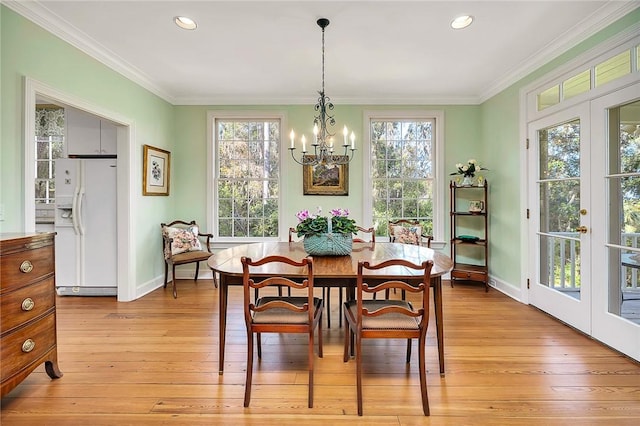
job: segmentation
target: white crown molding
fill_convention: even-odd
[[[454,105],[473,105],[480,104],[479,98],[475,97],[452,97],[399,98],[345,97],[332,97],[331,100],[333,104],[337,106],[344,105]],[[174,105],[210,105],[214,106],[223,105],[311,105],[317,103],[317,97],[285,97],[281,98],[275,97],[262,98],[250,97],[198,97],[194,98],[186,97],[183,98],[179,97],[175,99]]]
[[[86,34],[41,5],[39,1],[24,2],[13,0],[2,0],[2,4],[56,36],[80,50],[89,56],[95,59],[137,84],[173,105],[174,101],[172,96],[156,84],[143,72],[125,62],[115,54],[105,47],[97,43]]]
[[[557,38],[535,54],[531,55],[528,61],[523,62],[520,66],[504,75],[500,80],[495,82],[479,95],[479,104],[484,102],[551,61],[569,50],[627,14],[640,7],[640,2],[628,2],[610,1],[593,13],[587,18],[565,32],[562,36]]]

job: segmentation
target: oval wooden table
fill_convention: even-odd
[[[313,256],[314,268],[314,287],[346,287],[352,294],[356,284],[358,262],[361,260],[376,264],[388,259],[401,258],[419,264],[426,260],[434,260],[434,265],[431,272],[431,288],[433,288],[440,373],[444,375],[443,317],[441,276],[450,271],[453,265],[449,257],[432,249],[420,246],[395,243],[379,242],[375,243],[353,243],[352,255],[344,256]],[[219,302],[219,374],[223,374],[228,296],[228,286],[233,285],[242,285],[242,271],[241,258],[245,256],[255,260],[271,255],[280,255],[300,260],[307,255],[301,242],[267,242],[241,245],[226,249],[212,255],[207,262],[209,267],[219,274],[220,291]],[[376,271],[375,277],[382,279],[409,279],[420,276],[416,271],[402,267],[395,267]],[[306,273],[304,268],[288,267],[264,269],[264,276],[277,275],[294,278],[304,277]]]

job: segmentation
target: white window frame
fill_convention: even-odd
[[[434,178],[433,195],[433,237],[432,248],[442,248],[446,245],[444,232],[445,228],[445,193],[448,186],[444,170],[444,111],[438,110],[367,110],[363,112],[364,135],[363,164],[363,218],[367,221],[372,221],[373,213],[372,204],[373,200],[371,182],[371,163],[372,159],[371,152],[371,120],[383,120],[394,121],[406,119],[411,120],[434,120],[433,145],[434,156],[433,173]]]
[[[208,111],[207,116],[207,217],[207,229],[211,229],[214,236],[213,247],[223,248],[241,244],[256,242],[278,241],[283,232],[282,191],[282,174],[285,154],[285,138],[283,132],[287,127],[287,118],[285,112],[275,111],[265,111],[239,110],[237,111]],[[215,128],[218,119],[223,120],[279,120],[280,124],[279,159],[278,165],[279,169],[278,178],[279,193],[278,198],[279,212],[278,210],[279,235],[274,237],[219,237],[217,200],[216,177],[219,165],[217,155],[217,144]]]

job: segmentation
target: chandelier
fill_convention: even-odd
[[[331,22],[325,18],[321,18],[316,21],[318,25],[322,30],[322,88],[319,92],[319,97],[314,109],[319,114],[314,117],[313,140],[310,144],[312,151],[307,151],[307,142],[304,135],[301,136],[302,154],[299,160],[297,159],[294,152],[296,150],[295,143],[295,132],[291,130],[290,137],[291,145],[289,149],[293,158],[298,164],[314,166],[320,164],[329,165],[333,164],[338,165],[350,163],[354,155],[355,147],[355,136],[352,131],[349,137],[348,129],[345,125],[342,132],[342,147],[344,151],[341,155],[336,152],[337,146],[334,139],[335,133],[330,133],[328,126],[335,126],[335,117],[328,112],[333,110],[334,106],[325,94],[325,47],[324,37],[325,29]]]

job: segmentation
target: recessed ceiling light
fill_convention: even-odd
[[[181,16],[177,16],[173,18],[176,25],[183,29],[190,30],[194,30],[198,27],[195,21],[187,17]]]
[[[454,29],[462,29],[468,27],[473,21],[473,17],[470,15],[463,15],[456,17],[451,23],[451,27]]]

